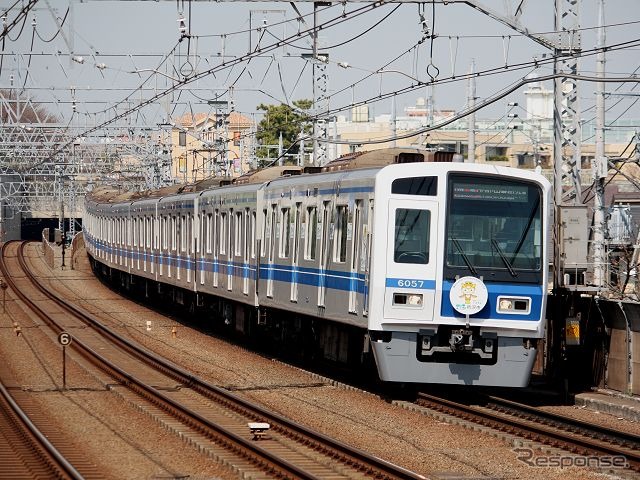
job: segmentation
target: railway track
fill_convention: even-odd
[[[6,478],[2,472],[10,474],[11,478],[52,478],[78,480],[85,478],[71,463],[52,443],[47,437],[31,420],[36,409],[24,398],[16,399],[4,385],[6,376],[2,373],[3,383],[0,383],[0,478]]]
[[[508,432],[521,437],[568,451],[573,454],[597,458],[607,457],[607,465],[612,458],[618,458],[621,463],[626,462],[627,468],[640,473],[640,436],[610,429],[599,425],[576,420],[513,401],[489,395],[478,405],[471,405],[467,402],[456,401],[420,392],[416,401],[418,405],[502,431]]]
[[[18,245],[17,256],[21,271],[40,292],[33,297],[46,296],[48,306],[54,303],[56,307],[43,307],[40,301],[33,302],[22,288],[17,288],[5,264],[5,254],[11,243],[3,246],[0,268],[18,297],[57,333],[65,329],[74,331],[73,348],[85,359],[117,382],[113,390],[132,403],[139,403],[141,397],[147,404],[142,408],[160,421],[171,423],[171,429],[203,451],[252,478],[346,478],[419,479],[424,477],[336,441],[208,383],[110,330],[99,319],[77,306],[56,297],[30,275],[23,253],[26,243]],[[66,312],[64,322],[51,317],[45,312],[61,308]],[[269,431],[261,431],[267,423]]]

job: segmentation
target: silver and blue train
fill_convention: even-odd
[[[214,309],[211,321],[219,320],[258,343],[298,347],[305,356],[353,365],[373,357],[382,381],[526,387],[535,359],[538,340],[544,336],[548,273],[547,262],[550,183],[532,171],[485,165],[438,161],[437,155],[413,149],[389,149],[339,159],[311,174],[298,167],[273,167],[228,183],[195,185],[132,195],[101,189],[85,199],[84,237],[94,270],[116,277],[126,289],[139,288],[147,295],[162,295],[200,316]]]

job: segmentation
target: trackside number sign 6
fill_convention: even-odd
[[[72,341],[72,335],[67,332],[61,332],[58,336],[58,340],[61,345],[64,346],[68,346]]]

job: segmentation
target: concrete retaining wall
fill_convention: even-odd
[[[606,369],[605,387],[629,394],[640,394],[640,304],[634,302],[610,301],[600,301],[600,307],[610,334],[609,351]]]

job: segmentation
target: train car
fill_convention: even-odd
[[[422,164],[412,164],[409,172],[403,164],[385,167],[376,178],[374,223],[369,304],[369,332],[380,375],[383,380],[474,385],[526,387],[535,358],[537,340],[544,335],[547,291],[546,238],[550,184],[534,172],[474,164]]]
[[[135,199],[106,193],[87,198],[86,244],[96,271],[128,277],[122,286],[144,281],[144,290],[164,291],[176,302],[204,312],[213,310],[224,323],[261,343],[300,349],[305,356],[354,365],[373,355],[382,381],[523,387],[527,383],[535,359],[537,339],[544,335],[547,275],[545,260],[550,185],[540,174],[515,169],[440,161],[434,154],[398,148],[342,158],[311,174],[294,167],[277,167],[239,179],[234,183]]]

